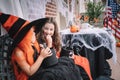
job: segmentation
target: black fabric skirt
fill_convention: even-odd
[[[77,65],[75,65],[73,60],[67,57],[61,57],[58,59],[58,63],[55,65],[48,68],[40,68],[34,75],[29,78],[29,80],[82,80],[82,78],[80,72],[80,71]]]

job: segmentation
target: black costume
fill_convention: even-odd
[[[70,58],[66,57],[60,57],[58,60],[56,57],[55,51],[52,47],[51,50],[53,54],[53,55],[45,59],[44,60],[38,71],[32,76],[28,79],[31,80],[82,80],[82,78],[80,72],[80,71],[77,65],[74,64],[74,60]],[[35,52],[34,54],[37,54],[37,50],[36,52],[35,48],[33,48]],[[34,57],[35,59],[35,56]]]
[[[33,76],[32,77],[30,80],[82,80],[82,78],[80,74],[79,68],[75,65],[73,60],[67,57],[62,57],[58,59],[58,63],[55,65],[48,68],[43,69],[45,68],[40,68],[37,73]]]

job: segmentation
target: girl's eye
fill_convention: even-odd
[[[46,27],[43,29],[48,30],[48,28]]]

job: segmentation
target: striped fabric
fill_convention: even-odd
[[[120,7],[116,2],[115,0],[107,0],[106,8],[104,20],[104,26],[112,30],[112,32],[115,36],[117,38],[120,40]]]

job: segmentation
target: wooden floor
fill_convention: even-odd
[[[117,62],[116,65],[113,61],[113,59],[108,60],[109,63],[111,67],[112,71],[112,76],[111,77],[116,80],[120,80],[120,47],[116,47],[117,58]]]

